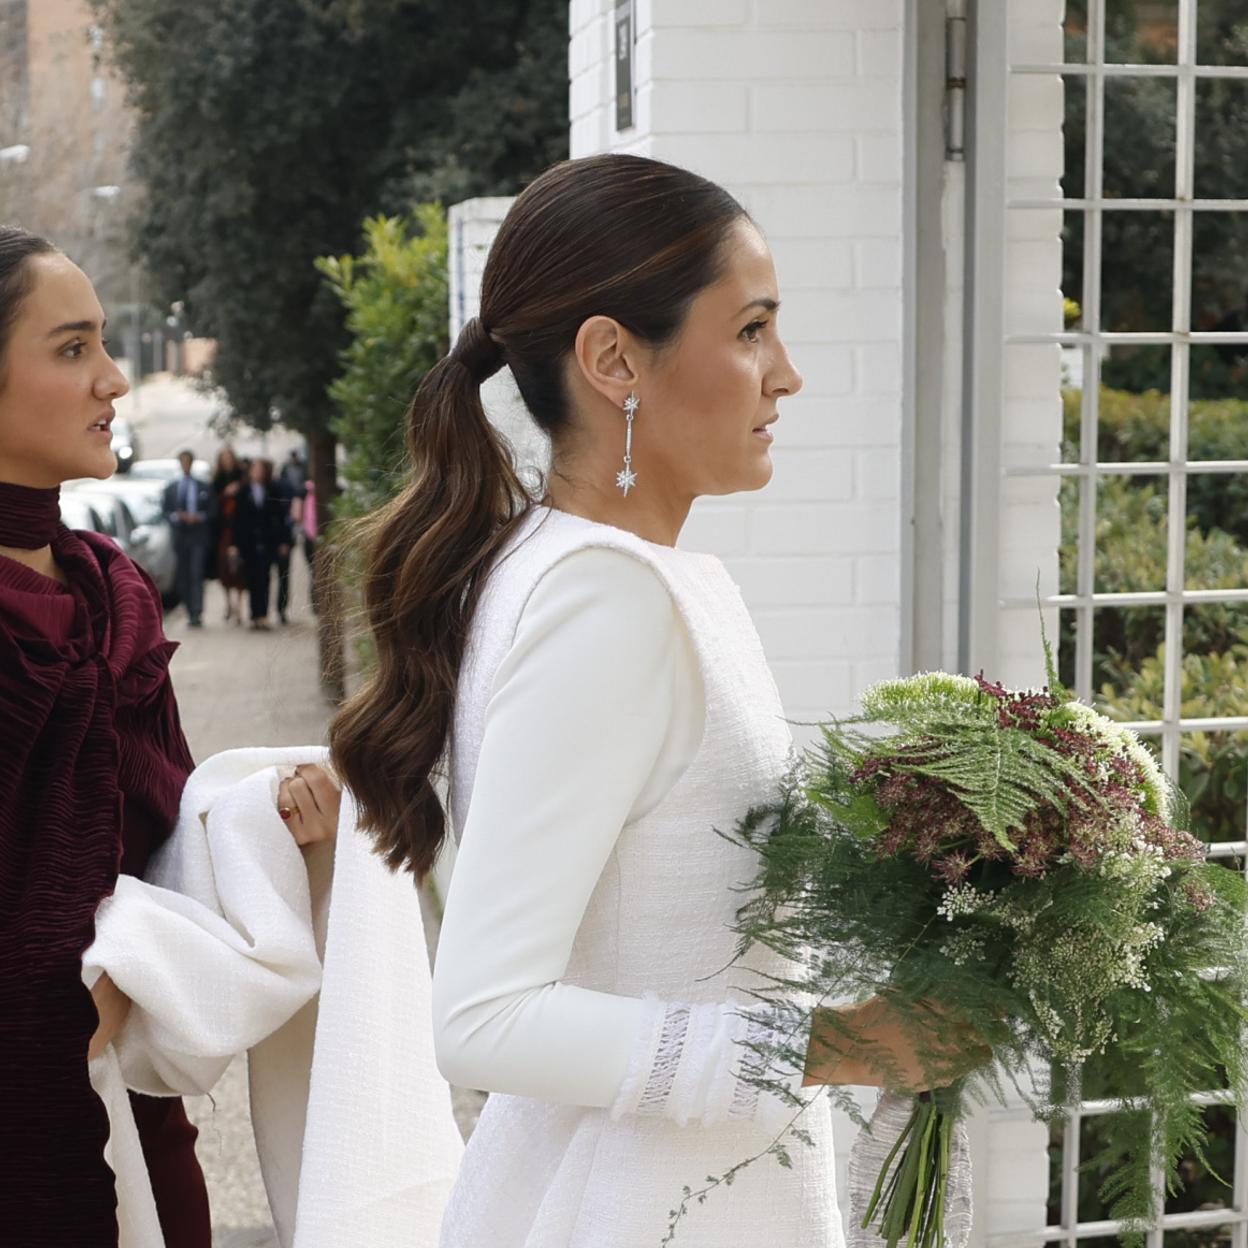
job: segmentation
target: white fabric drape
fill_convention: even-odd
[[[345,792],[336,844],[300,851],[275,809],[280,767],[328,761],[323,748],[229,750],[205,762],[187,782],[176,832],[153,859],[145,881],[124,877],[98,913],[96,941],[84,957],[84,979],[90,984],[104,970],[135,1004],[115,1043],[91,1066],[92,1082],[111,1115],[110,1163],[117,1173],[123,1248],[164,1248],[124,1087],[158,1095],[207,1093],[236,1053],[249,1051],[253,1126],[264,1179],[282,1248],[338,1248],[347,1242],[386,1248],[433,1242],[462,1151],[446,1084],[435,1068],[431,1036],[428,957],[413,878],[390,874],[357,828],[356,808]]]

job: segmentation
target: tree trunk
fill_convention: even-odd
[[[315,484],[318,510],[318,547],[314,570],[313,594],[317,612],[320,678],[324,694],[337,705],[345,696],[345,646],[341,592],[335,574],[336,550],[328,535],[333,503],[338,493],[336,458],[337,440],[331,432],[309,433],[309,472]]]

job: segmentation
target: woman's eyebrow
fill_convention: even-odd
[[[737,314],[738,316],[755,307],[759,307],[768,312],[774,312],[779,308],[780,304],[779,300],[768,297],[761,297],[748,302]]]
[[[99,326],[92,320],[87,320],[64,323],[49,331],[47,337],[53,337],[62,333],[73,331],[84,333],[94,333],[98,327],[101,331],[107,323],[107,319]]]

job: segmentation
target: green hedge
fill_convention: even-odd
[[[396,493],[405,469],[405,412],[422,377],[448,350],[447,224],[444,211],[439,204],[419,205],[409,217],[375,217],[365,222],[361,256],[324,257],[316,264],[331,289],[344,305],[351,341],[341,356],[343,371],[329,389],[338,413],[332,425],[347,454],[341,475],[345,488],[336,508],[337,516],[362,516]]]
[[[1112,462],[1164,461],[1169,460],[1170,396],[1155,389],[1137,393],[1101,386],[1097,459]],[[1248,401],[1234,398],[1192,400],[1189,406],[1188,460],[1248,460]],[[1195,474],[1188,479],[1188,513],[1203,532],[1221,529],[1248,545],[1248,474]],[[1067,389],[1064,393],[1064,458],[1078,460],[1081,392]]]

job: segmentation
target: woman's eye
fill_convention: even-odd
[[[61,354],[67,358],[76,359],[81,357],[86,348],[86,344],[81,341],[76,341],[71,343],[62,350]]]
[[[759,333],[767,325],[767,321],[753,321],[742,330],[741,335],[748,341],[753,342],[757,342]]]

